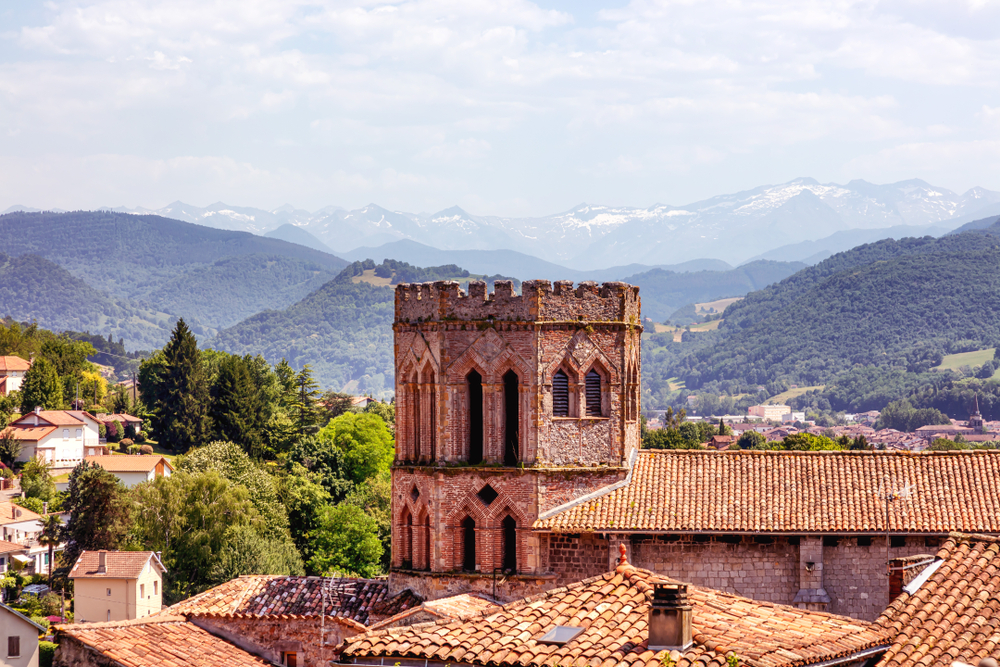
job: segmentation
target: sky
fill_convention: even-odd
[[[976,185],[1000,191],[1000,0],[839,1],[835,0],[609,0],[410,0],[382,2],[283,0],[108,0],[66,1],[0,3],[0,210],[16,204],[42,208],[161,207],[177,199],[200,207],[216,202],[271,209],[287,203],[312,210],[332,204],[353,209],[373,202],[398,211],[431,212],[455,205],[479,215],[547,215],[584,203],[615,205],[681,204],[808,175],[823,182],[923,180],[960,193]]]

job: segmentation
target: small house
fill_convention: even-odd
[[[0,603],[0,643],[0,664],[9,667],[39,667],[39,634],[44,633],[46,629],[5,604]]]
[[[73,580],[75,593],[75,622],[98,622],[121,621],[142,618],[159,612],[162,607],[162,576],[167,571],[157,554],[150,551],[133,552],[113,551],[83,551],[69,573],[69,578]]]

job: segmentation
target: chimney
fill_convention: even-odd
[[[692,645],[692,609],[687,596],[687,584],[655,584],[653,599],[649,612],[648,629],[648,648],[653,651],[668,650],[684,651]]]
[[[97,572],[99,574],[107,574],[107,565],[106,561],[107,553],[106,551],[99,551],[99,564]]]

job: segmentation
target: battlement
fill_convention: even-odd
[[[515,294],[511,281],[496,280],[493,293],[487,294],[486,283],[477,281],[470,282],[468,295],[455,281],[401,284],[395,288],[395,323],[409,323],[435,321],[570,321],[640,323],[640,310],[639,287],[620,282],[607,282],[600,285],[591,281],[582,282],[574,289],[573,281],[534,280],[522,282],[522,295]]]

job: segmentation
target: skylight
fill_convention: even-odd
[[[583,632],[584,628],[575,626],[556,626],[537,641],[540,643],[559,645],[563,645],[575,639],[579,634]]]

